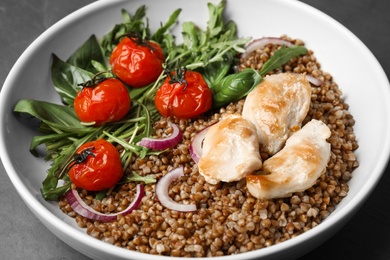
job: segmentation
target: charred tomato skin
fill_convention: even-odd
[[[140,88],[148,85],[155,81],[163,71],[164,53],[160,45],[152,41],[147,41],[143,44],[139,43],[136,39],[128,37],[124,37],[114,49],[110,57],[110,63],[113,73],[126,84],[133,88]]]
[[[119,153],[114,145],[103,139],[100,139],[88,142],[82,145],[77,149],[76,154],[81,155],[84,151],[88,150],[89,154],[85,156],[85,160],[81,162],[75,162],[70,168],[68,172],[69,177],[73,184],[80,188],[90,191],[99,191],[111,188],[123,177],[123,170]]]
[[[210,110],[212,103],[212,93],[206,82],[201,74],[197,72],[186,70],[182,82],[172,82],[171,76],[167,76],[167,77],[161,86],[157,91],[154,101],[156,107],[160,114],[165,117],[174,117],[182,119],[194,118],[195,117]]]
[[[81,121],[86,123],[95,122],[95,125],[102,125],[106,123],[121,120],[129,112],[131,105],[131,101],[128,90],[120,80],[113,78],[109,78],[99,83],[93,87],[85,87],[80,91],[77,94],[74,101],[74,107],[76,114]]]

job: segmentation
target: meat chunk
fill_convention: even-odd
[[[318,178],[324,173],[331,154],[330,145],[327,141],[331,134],[330,129],[323,122],[313,119],[300,130],[296,132],[288,139],[284,148],[272,157],[264,161],[262,169],[265,175],[248,175],[246,178],[248,191],[255,197],[266,199],[288,197],[291,193],[303,191],[313,186]]]
[[[311,86],[304,75],[288,73],[282,73],[265,77],[261,83],[253,90],[248,95],[244,104],[242,115],[253,123],[256,128],[260,144],[267,148],[270,155],[274,154],[280,150],[291,133],[300,129],[302,123],[308,112],[311,99]]]
[[[228,182],[240,180],[249,174],[261,168],[262,162],[259,152],[259,146],[255,126],[250,122],[239,115],[229,115],[224,117],[221,121],[210,127],[205,136],[203,144],[203,153],[198,163],[199,172],[210,184],[216,184],[221,181]]]

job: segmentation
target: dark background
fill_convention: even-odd
[[[390,199],[388,192],[390,188],[390,167],[388,167],[377,187],[358,213],[334,236],[316,249],[299,260],[314,259],[318,260],[329,259],[361,259],[385,260],[390,259],[390,227],[389,223]],[[68,246],[56,237],[32,214],[16,192],[7,175],[2,164],[0,164],[0,259],[40,259],[60,260],[73,259],[83,260],[87,258]],[[92,0],[0,0],[0,87],[14,63],[31,42],[53,24],[65,16],[81,7],[93,2]],[[302,0],[306,3],[322,11],[335,19],[345,26],[362,40],[373,53],[379,61],[389,77],[390,73],[390,1],[386,0]]]

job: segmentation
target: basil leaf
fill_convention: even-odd
[[[294,45],[288,48],[287,48],[283,45],[281,49],[277,50],[263,66],[259,73],[263,76],[275,69],[281,68],[284,64],[288,62],[293,58],[307,53],[307,49],[305,47],[301,46]]]
[[[225,105],[231,102],[237,101],[245,96],[255,87],[259,84],[262,79],[258,71],[248,68],[240,72],[235,74],[231,74],[225,77],[212,86],[211,88],[214,92],[213,97],[213,108],[217,108]]]
[[[93,60],[105,66],[105,60],[103,55],[102,50],[97,40],[95,35],[93,35],[81,46],[70,56],[66,62],[74,66],[79,68],[93,73],[94,74],[100,72],[92,63]],[[103,71],[108,68],[104,67]]]
[[[78,90],[80,89],[77,85],[92,79],[94,74],[85,70],[79,68],[63,61],[53,54],[53,61],[51,69],[52,75],[52,80],[54,84],[55,89],[59,94],[63,102],[69,105],[73,105],[73,102]]]
[[[209,86],[214,91],[213,100],[213,108],[220,107],[229,103],[240,99],[247,95],[251,90],[259,84],[263,76],[275,69],[282,68],[280,67],[295,57],[306,54],[307,50],[304,46],[294,46],[287,48],[283,45],[282,48],[276,51],[272,57],[267,61],[259,72],[252,69],[246,69],[236,74],[229,75]]]
[[[233,52],[227,52],[223,57],[221,61],[219,61],[213,62],[207,65],[201,72],[204,79],[208,85],[213,87],[214,83],[218,82],[224,78],[229,72],[231,68],[231,64],[233,64],[234,57],[232,53]]]

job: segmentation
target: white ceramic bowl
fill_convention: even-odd
[[[334,234],[359,208],[377,184],[385,168],[390,152],[390,102],[389,83],[382,68],[369,50],[348,30],[331,18],[317,10],[297,1],[285,0],[229,0],[227,8],[227,15],[237,22],[240,35],[258,37],[287,35],[304,40],[308,48],[313,49],[324,70],[331,73],[343,92],[352,114],[356,120],[355,131],[360,146],[356,154],[361,165],[353,173],[348,196],[338,205],[336,209],[322,224],[295,238],[271,247],[243,254],[223,257],[216,257],[212,259],[292,259],[306,253]],[[131,1],[98,1],[75,12],[54,25],[33,42],[15,64],[5,82],[0,97],[0,154],[5,168],[12,182],[22,198],[31,210],[42,222],[45,226],[66,243],[88,256],[97,259],[160,259],[164,257],[143,254],[112,246],[86,235],[84,230],[77,227],[74,220],[61,213],[56,203],[43,201],[39,191],[49,165],[41,159],[33,157],[29,152],[30,140],[37,132],[16,117],[12,112],[15,104],[19,99],[26,98],[59,102],[59,98],[53,89],[50,72],[51,54],[55,53],[60,57],[65,59],[92,34],[100,36],[109,31],[115,23],[121,22],[120,9],[134,10],[142,4],[147,5],[151,28],[156,28],[161,21],[165,21],[174,9],[182,6],[183,12],[180,16],[204,26],[208,16],[206,4],[207,0],[190,1],[186,0],[155,1],[151,0],[135,0]]]

